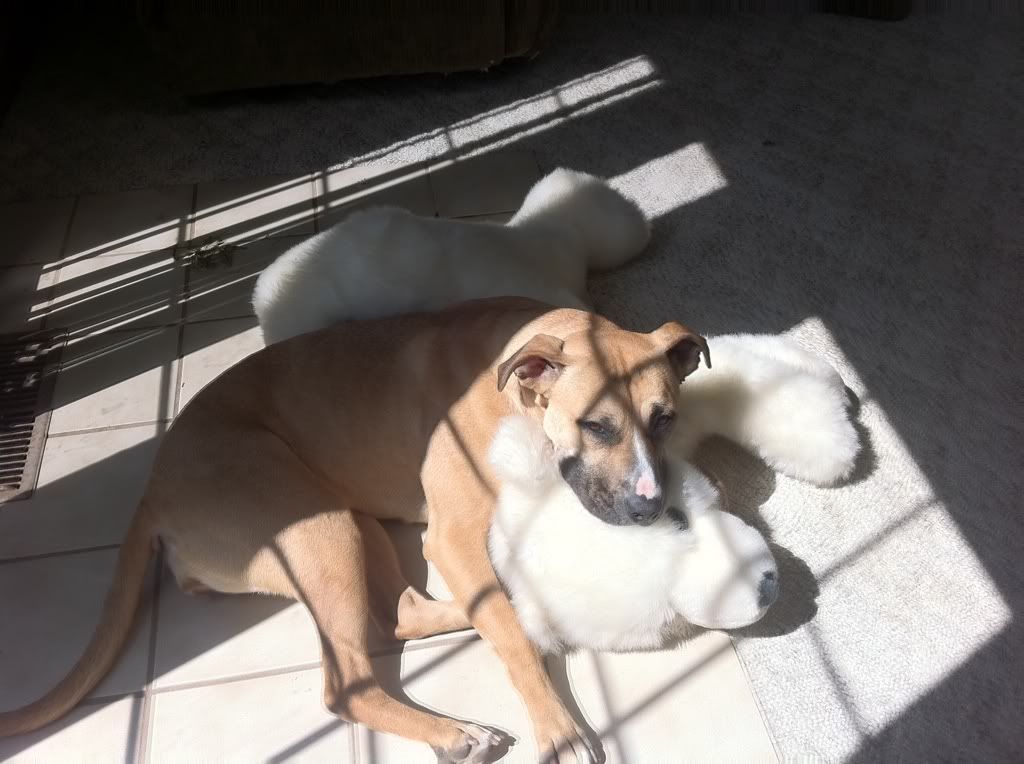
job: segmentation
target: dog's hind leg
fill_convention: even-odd
[[[355,518],[360,530],[369,567],[366,572],[369,589],[371,613],[383,633],[393,635],[400,640],[416,639],[471,628],[468,617],[456,602],[431,600],[407,582],[401,570],[393,543],[379,521],[371,517],[356,513]]]
[[[378,523],[360,523],[357,514],[346,510],[322,512],[293,523],[277,533],[271,546],[260,551],[249,571],[254,585],[269,592],[290,596],[306,604],[312,615],[320,635],[324,674],[324,703],[331,712],[375,730],[429,743],[443,762],[480,762],[500,740],[489,731],[478,726],[438,716],[410,707],[387,694],[376,680],[368,654],[369,594],[366,575],[367,547],[375,548],[376,538],[368,546],[361,526],[382,531]]]

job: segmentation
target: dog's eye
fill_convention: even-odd
[[[674,414],[665,412],[655,415],[652,419],[650,426],[651,433],[656,436],[663,434],[670,428],[674,420]]]
[[[599,437],[605,437],[609,434],[609,430],[602,424],[596,421],[584,421],[580,423],[582,428]]]

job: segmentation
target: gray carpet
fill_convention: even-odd
[[[311,170],[371,157],[405,161],[512,146],[531,148],[547,167],[564,164],[617,178],[657,218],[651,254],[627,270],[597,279],[593,288],[604,313],[641,328],[678,317],[709,333],[789,330],[833,359],[856,395],[867,451],[853,481],[837,490],[818,490],[771,474],[757,461],[719,443],[705,451],[742,511],[771,531],[783,564],[784,596],[766,622],[736,640],[772,735],[787,758],[816,754],[831,760],[1022,760],[1020,713],[1024,705],[1022,524],[1024,258],[1024,27],[1006,18],[991,22],[925,17],[890,25],[823,15],[798,19],[745,17],[584,20],[566,22],[541,58],[490,74],[373,82],[188,106],[119,54],[91,63],[81,48],[96,40],[51,40],[0,130],[0,200]]]

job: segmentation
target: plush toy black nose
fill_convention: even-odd
[[[762,608],[768,608],[775,602],[778,596],[779,589],[778,578],[775,572],[770,571],[763,574],[758,587],[758,606]]]
[[[628,507],[628,514],[631,521],[639,525],[649,525],[656,521],[661,514],[664,506],[664,502],[662,497],[648,498],[638,495],[630,497]]]

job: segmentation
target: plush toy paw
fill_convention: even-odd
[[[762,435],[757,447],[758,454],[776,470],[791,477],[824,486],[831,485],[848,477],[853,470],[860,447],[859,437],[850,419],[845,385],[837,372],[822,359],[804,350],[790,340],[782,338],[785,344],[785,352],[777,355],[778,363],[784,366],[775,385],[766,386],[762,396],[756,403],[754,415],[760,419],[757,428]]]
[[[761,415],[772,422],[763,428],[764,438],[758,445],[759,455],[776,470],[791,477],[821,485],[831,485],[849,476],[853,469],[860,446],[857,433],[847,414],[845,396],[823,380],[812,377],[795,377],[766,398]]]

